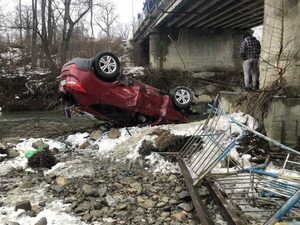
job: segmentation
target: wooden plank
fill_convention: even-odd
[[[181,171],[185,181],[185,183],[192,199],[194,206],[196,210],[197,215],[199,218],[201,222],[201,225],[212,225],[214,224],[210,217],[209,216],[208,212],[203,203],[198,193],[193,185],[193,181],[183,160],[179,157],[177,157],[180,168]]]

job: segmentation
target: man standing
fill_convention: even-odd
[[[261,50],[261,46],[259,41],[254,37],[252,35],[249,31],[244,35],[244,39],[241,45],[240,52],[241,57],[244,61],[243,65],[245,86],[246,90],[258,90],[259,88],[259,58]]]

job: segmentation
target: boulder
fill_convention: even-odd
[[[13,149],[9,149],[8,152],[8,158],[15,158],[19,156],[20,154],[17,150]]]
[[[187,212],[191,212],[194,208],[191,204],[186,203],[182,203],[178,205],[178,208],[182,209]]]
[[[89,147],[91,145],[89,141],[88,140],[86,141],[79,146],[81,149],[85,149]]]
[[[83,192],[85,196],[93,196],[95,193],[95,191],[93,187],[89,185],[84,185],[82,189]]]
[[[64,176],[60,176],[56,178],[56,183],[58,186],[62,187],[66,186],[69,182],[67,177]]]
[[[43,143],[43,139],[42,141],[41,139],[37,141],[33,143],[32,142],[32,147],[36,149],[41,148],[43,148],[45,150],[49,150],[49,144],[48,144],[44,142]]]
[[[121,136],[121,132],[117,129],[116,128],[112,128],[109,132],[108,135],[110,139],[116,139],[120,137]]]
[[[96,141],[96,140],[100,140],[102,137],[102,131],[98,130],[95,131],[91,133],[93,134],[90,135],[90,139]]]
[[[138,205],[140,205],[140,206],[146,209],[150,208],[154,208],[156,204],[156,202],[151,200],[146,200]]]
[[[47,225],[47,219],[44,217],[42,217],[39,221],[34,224],[36,225]]]
[[[17,209],[22,209],[26,211],[30,211],[32,208],[31,204],[29,200],[25,200],[23,201],[17,202],[15,206],[15,211],[19,210]]]

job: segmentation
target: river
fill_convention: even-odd
[[[67,119],[64,115],[62,111],[23,111],[21,112],[0,112],[0,139],[11,137],[15,138],[42,137],[61,135],[65,133],[87,129],[92,127],[102,122],[98,120],[92,120],[82,115],[75,114],[71,119]]]

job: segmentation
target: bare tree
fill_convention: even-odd
[[[71,13],[71,6],[72,0],[65,0],[63,1],[64,7],[63,28],[62,35],[62,39],[61,48],[62,52],[61,53],[61,63],[65,63],[67,56],[67,52],[75,25],[88,13],[92,6],[92,0],[81,1],[74,2],[74,7],[79,7],[78,10],[77,15],[73,20]]]
[[[117,36],[121,39],[124,40],[128,40],[130,36],[131,32],[131,25],[129,24],[120,24],[122,23],[118,24],[116,28],[117,32]]]
[[[31,68],[34,69],[36,68],[37,64],[36,48],[37,42],[37,31],[38,27],[37,12],[37,0],[32,0],[32,29],[33,27],[32,32],[31,51]]]
[[[106,2],[97,4],[98,8],[99,8],[99,12],[95,19],[96,24],[98,25],[102,32],[104,32],[105,36],[110,39],[112,38],[113,28],[115,24],[118,17],[118,16],[116,13],[116,8],[113,2],[107,1]]]
[[[20,26],[19,24],[20,29],[19,27],[20,38],[20,42],[21,46],[23,44],[22,29],[22,4],[21,0],[19,0],[19,22]]]

